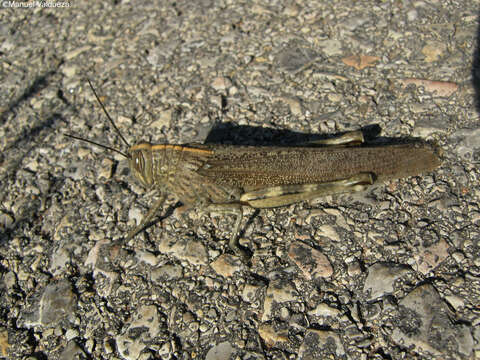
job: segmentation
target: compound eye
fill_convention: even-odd
[[[135,167],[136,169],[139,173],[143,173],[145,167],[145,163],[144,158],[142,153],[141,152],[137,154],[135,158]]]

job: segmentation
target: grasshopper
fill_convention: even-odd
[[[247,206],[258,209],[284,206],[333,194],[363,191],[375,183],[391,179],[413,176],[432,171],[440,165],[439,149],[427,144],[405,144],[374,146],[365,146],[362,131],[354,131],[335,138],[317,141],[294,147],[221,145],[215,144],[188,144],[184,145],[139,143],[131,147],[118,129],[89,81],[91,88],[105,115],[129,150],[125,152],[72,135],[66,135],[119,153],[128,159],[130,169],[136,179],[147,188],[155,188],[161,195],[140,223],[128,233],[126,240],[131,239],[150,223],[165,201],[167,194],[173,194],[187,207],[199,207],[211,212],[235,215],[235,222],[229,242],[230,249],[244,258],[248,258],[247,252],[241,248],[238,242],[238,235],[243,216],[242,207]]]

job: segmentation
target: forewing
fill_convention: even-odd
[[[439,163],[438,159],[430,145],[399,145],[368,147],[340,147],[336,146],[318,147],[257,147],[215,146],[213,153],[202,167],[198,169],[198,173],[218,185],[225,185],[250,191],[266,187],[284,185],[322,183],[345,179],[361,173],[372,173],[376,178],[385,179],[416,175],[420,173],[434,169]]]

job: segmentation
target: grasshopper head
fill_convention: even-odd
[[[154,181],[153,177],[152,168],[152,156],[151,145],[148,143],[140,143],[131,147],[128,152],[129,158],[129,166],[133,174],[138,181],[147,188],[152,186]]]

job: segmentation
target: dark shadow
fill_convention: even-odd
[[[31,84],[25,89],[21,95],[12,101],[7,106],[5,111],[0,114],[0,124],[3,124],[6,120],[9,113],[13,111],[24,102],[37,94],[48,85],[50,78],[57,73],[59,67],[63,64],[63,60],[60,60],[56,65],[54,69],[48,71],[41,75],[37,76]]]
[[[59,114],[53,114],[47,118],[43,119],[30,129],[24,129],[13,142],[9,143],[4,150],[3,156],[7,159],[10,159],[6,167],[7,169],[4,176],[0,179],[0,183],[5,184],[8,176],[15,176],[16,172],[19,168],[24,158],[28,157],[37,146],[42,143],[44,139],[55,126],[58,122],[62,122],[66,123],[66,120]],[[5,197],[0,194],[0,204]]]
[[[5,166],[7,170],[4,175],[0,178],[0,184],[7,186],[8,179],[14,179],[24,159],[29,157],[38,145],[42,143],[51,130],[55,128],[58,122],[66,122],[64,118],[59,114],[51,114],[48,118],[44,118],[36,124],[32,128],[23,130],[17,137],[17,138],[6,147],[3,154],[9,161]],[[17,219],[12,227],[5,230],[0,238],[0,244],[8,242],[17,229],[21,228],[24,224],[30,222],[34,219],[39,217],[41,205],[41,200],[36,198],[30,201],[22,213],[21,217]],[[0,204],[3,202],[7,194],[3,185],[0,189]]]
[[[476,109],[480,114],[480,14],[477,20],[476,42],[473,56],[472,71],[472,81],[475,93],[475,103]]]
[[[311,134],[303,133],[287,130],[281,130],[270,128],[247,126],[249,125],[237,125],[233,123],[218,123],[213,126],[205,140],[205,144],[224,144],[246,146],[308,146],[309,142],[337,137],[345,133],[321,134]],[[371,124],[358,129],[351,129],[361,131],[365,139],[365,145],[388,145],[410,143],[424,143],[426,142],[416,138],[394,138],[380,137],[381,130],[380,126],[376,124]]]
[[[53,113],[47,118],[43,119],[36,124],[31,128],[24,129],[17,137],[13,142],[9,143],[5,149],[6,152],[12,149],[30,149],[41,143],[41,140],[48,134],[42,134],[42,131],[48,129],[54,129],[56,124],[60,121],[66,124],[68,123],[62,116],[60,113]]]

